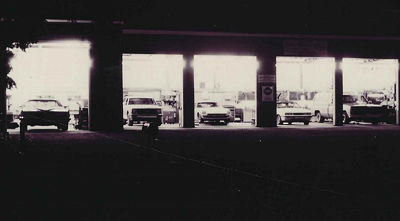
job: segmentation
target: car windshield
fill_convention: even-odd
[[[57,107],[62,107],[62,106],[58,101],[54,100],[31,100],[27,102],[26,102],[24,106],[27,107],[35,107],[33,108],[42,107],[50,108]]]
[[[199,108],[215,107],[219,107],[219,104],[215,102],[200,102],[202,103],[198,103],[197,106]]]
[[[140,104],[149,105],[153,105],[155,104],[154,99],[150,98],[130,98],[129,100],[129,104]]]
[[[302,107],[298,104],[294,102],[279,102],[281,103],[277,103],[277,107],[280,108],[300,108]]]
[[[343,95],[343,103],[353,103],[358,101],[358,97],[355,95]]]

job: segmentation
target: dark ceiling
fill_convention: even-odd
[[[262,1],[255,0],[237,1],[210,1],[170,0],[166,1],[158,0],[105,0],[101,1],[85,0],[44,0],[27,3],[21,0],[11,0],[2,4],[0,17],[5,16],[43,17],[57,19],[80,19],[84,20],[103,19],[108,19],[124,21],[124,27],[135,29],[194,31],[283,34],[351,35],[400,37],[400,0],[341,0],[333,1],[313,0],[289,1],[285,0],[273,1],[266,0]]]

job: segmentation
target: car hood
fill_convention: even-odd
[[[311,110],[302,108],[277,108],[277,112],[280,113],[311,113]]]
[[[161,109],[161,106],[155,105],[128,105],[128,107],[136,109]]]
[[[221,107],[210,107],[206,108],[197,108],[197,111],[200,112],[207,111],[205,112],[209,113],[224,114],[228,112],[229,111],[230,111],[229,109]]]
[[[62,108],[26,108],[28,109],[24,109],[21,111],[26,112],[68,112],[69,110]]]
[[[371,104],[359,103],[355,102],[353,103],[346,103],[342,104],[345,106],[360,107],[379,107],[382,105],[378,104]]]

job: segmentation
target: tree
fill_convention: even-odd
[[[7,139],[7,114],[6,93],[7,89],[11,89],[16,86],[16,82],[8,75],[12,69],[10,62],[14,55],[11,49],[18,48],[24,51],[33,43],[37,43],[39,36],[43,34],[46,22],[45,18],[28,18],[26,17],[6,15],[0,19],[0,90],[0,121],[1,123],[0,128],[3,135],[3,140]]]

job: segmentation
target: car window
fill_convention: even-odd
[[[214,107],[219,107],[219,104],[215,102],[200,102],[202,103],[198,103],[197,106],[197,107],[201,108]]]
[[[26,102],[24,106],[27,107],[32,107],[36,108],[37,107],[59,107],[63,106],[57,101],[53,100],[32,100],[27,102]]]
[[[129,104],[139,104],[150,105],[154,105],[155,103],[154,99],[150,98],[130,98],[129,101],[128,105]]]
[[[356,95],[343,95],[343,103],[353,103],[358,101],[358,99]]]
[[[279,108],[301,108],[300,105],[296,104],[298,103],[292,102],[284,102],[282,103],[278,103],[277,106]]]

